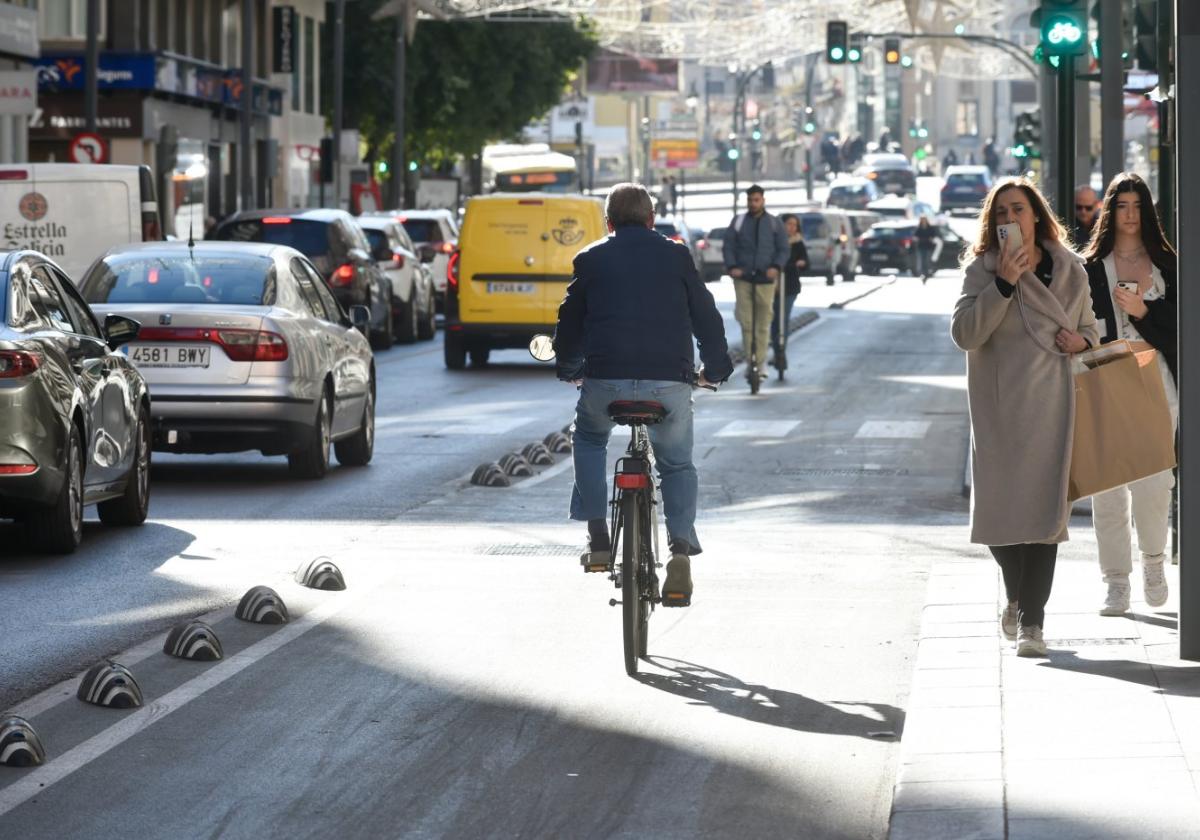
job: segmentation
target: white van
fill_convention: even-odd
[[[0,164],[0,250],[34,249],[50,257],[62,267],[74,281],[80,278],[93,261],[116,245],[162,239],[152,173],[148,166],[58,163]]]

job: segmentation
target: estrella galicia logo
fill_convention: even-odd
[[[566,217],[559,220],[559,227],[552,229],[552,236],[558,244],[565,246],[570,246],[578,244],[584,239],[585,232],[577,219],[570,217]]]
[[[19,200],[18,209],[21,216],[28,221],[35,222],[44,218],[48,211],[48,202],[44,195],[37,192],[28,192]]]

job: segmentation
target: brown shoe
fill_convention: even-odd
[[[683,554],[674,554],[666,567],[666,578],[661,591],[661,601],[663,606],[670,607],[685,607],[690,605],[693,590],[693,586],[690,572],[690,560],[688,556]]]

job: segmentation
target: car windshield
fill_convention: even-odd
[[[364,227],[363,230],[367,238],[373,252],[377,252],[380,249],[387,249],[390,254],[391,248],[387,235],[384,231]]]
[[[912,235],[914,227],[875,226],[869,231],[867,235],[882,238],[892,238]]]
[[[831,188],[831,194],[837,195],[856,194],[866,193],[867,187],[862,184],[844,184],[842,185],[836,185]]]
[[[237,221],[220,229],[218,239],[245,242],[261,242],[288,246],[294,248],[312,259],[326,257],[330,252],[329,235],[330,224],[284,216],[264,219],[250,219]]]
[[[872,210],[881,215],[887,217],[904,217],[908,215],[908,208],[905,206],[873,206]]]
[[[825,239],[829,237],[829,228],[824,218],[820,216],[801,216],[802,235],[804,239],[809,240]]]
[[[272,258],[254,255],[206,255],[129,253],[107,256],[91,270],[81,283],[81,291],[87,301],[94,304],[138,303],[168,303],[254,305],[273,305],[275,298],[275,284]]]
[[[986,186],[986,182],[983,173],[952,173],[947,179],[947,183],[952,186]]]
[[[436,235],[438,228],[437,220],[430,219],[410,219],[401,221],[404,227],[415,243],[427,243],[440,241],[441,237]]]

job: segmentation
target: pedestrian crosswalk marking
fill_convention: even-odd
[[[931,425],[930,421],[867,421],[862,424],[855,436],[857,438],[912,439],[920,439],[925,437]]]
[[[785,437],[801,423],[797,420],[735,420],[727,424],[715,433],[714,437],[780,438]]]

